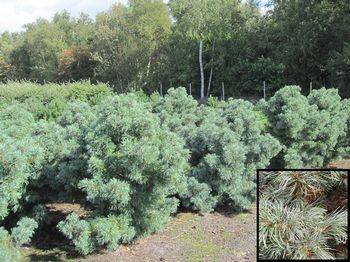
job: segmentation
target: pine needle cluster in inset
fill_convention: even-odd
[[[343,171],[266,171],[259,173],[259,255],[260,259],[327,259],[344,258],[348,255],[342,251],[347,243],[347,183],[347,172]]]

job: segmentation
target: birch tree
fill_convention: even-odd
[[[205,63],[204,58],[206,53],[210,53],[210,74],[208,84],[208,89],[207,96],[209,95],[210,87],[214,72],[214,65],[213,61],[216,54],[214,52],[214,43],[219,40],[225,38],[232,38],[231,23],[235,13],[239,8],[239,2],[235,0],[212,1],[208,0],[196,0],[192,1],[180,0],[170,0],[169,4],[172,14],[175,19],[175,23],[176,29],[189,38],[198,43],[199,49],[199,56],[200,88],[200,99],[205,100],[205,69],[209,63]]]

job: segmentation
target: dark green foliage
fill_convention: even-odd
[[[277,63],[281,63],[285,65],[285,69],[283,75],[284,83],[288,83],[300,85],[305,94],[307,91],[311,80],[314,88],[320,88],[324,86],[339,88],[340,93],[345,96],[350,96],[348,87],[349,83],[347,79],[349,70],[348,58],[349,53],[347,45],[350,41],[350,37],[349,30],[347,26],[350,21],[349,13],[350,9],[349,1],[345,0],[331,1],[333,0],[307,1],[300,0],[288,1],[273,0],[272,3],[274,7],[270,16],[267,16],[266,27],[262,30],[264,45],[268,51],[266,55],[273,59]]]
[[[51,21],[41,18],[27,26],[23,32],[3,32],[0,36],[0,82],[29,80],[41,83],[78,81],[83,80],[101,81],[107,83],[120,92],[142,89],[149,93],[157,91],[161,82],[164,90],[174,86],[186,86],[192,82],[192,94],[198,97],[200,88],[200,76],[198,60],[199,40],[203,43],[203,64],[205,88],[211,87],[209,94],[219,96],[221,92],[221,82],[225,83],[225,94],[231,96],[241,96],[250,95],[262,97],[263,84],[265,80],[268,96],[286,84],[300,85],[304,94],[307,92],[311,81],[314,88],[329,87],[337,87],[342,96],[349,97],[350,69],[350,51],[349,16],[350,8],[348,0],[315,0],[305,1],[301,0],[285,1],[278,0],[264,1],[212,0],[170,0],[167,4],[160,0],[139,0],[121,4],[112,4],[109,9],[91,18],[84,13],[75,18],[66,11],[56,13]]]
[[[278,171],[260,172],[260,175],[259,226],[259,257],[263,259],[334,259],[335,251],[334,246],[341,243],[346,243],[347,239],[347,210],[339,206],[338,202],[329,203],[328,195],[333,191],[338,190],[338,197],[342,197],[341,191],[344,186],[344,182],[347,178],[346,172],[325,171],[305,172]],[[327,210],[331,204],[335,211]]]
[[[257,58],[252,61],[246,60],[239,60],[236,64],[232,66],[232,76],[236,79],[235,84],[240,87],[233,91],[236,92],[251,94],[262,94],[263,88],[263,81],[267,81],[266,87],[267,91],[273,91],[277,89],[282,83],[283,73],[285,67],[283,63],[278,63],[269,58]]]

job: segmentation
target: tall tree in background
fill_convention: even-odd
[[[166,39],[171,34],[171,21],[167,7],[161,0],[133,0],[126,6],[119,4],[114,6],[107,12],[101,14],[97,17],[96,24],[96,34],[93,46],[94,53],[96,58],[99,63],[96,70],[97,74],[97,79],[109,82],[124,92],[125,87],[130,88],[136,87],[141,88],[147,88],[153,64],[156,63]]]
[[[226,95],[239,97],[246,95],[262,96],[262,86],[265,81],[268,95],[287,84],[302,85],[304,94],[308,92],[311,80],[314,88],[318,88],[322,86],[339,88],[342,95],[350,97],[349,85],[350,81],[350,5],[348,0],[312,0],[308,1],[296,0],[271,0],[272,9],[265,14],[261,12],[259,0],[242,1],[238,0],[169,0],[168,6],[161,0],[130,0],[127,5],[120,4],[114,5],[107,11],[98,14],[95,21],[83,14],[74,19],[66,10],[56,14],[51,21],[40,19],[25,26],[25,31],[20,33],[3,33],[0,37],[0,81],[17,80],[26,79],[42,83],[47,81],[60,82],[90,79],[111,84],[115,90],[123,92],[133,89],[141,89],[152,93],[161,84],[165,91],[168,87],[187,86],[191,84],[193,95],[202,99],[211,95],[220,96],[222,83],[224,83]]]
[[[59,61],[62,55],[68,50],[74,46],[86,45],[92,36],[93,31],[92,24],[92,20],[83,14],[76,20],[70,17],[69,13],[65,11],[60,13],[56,13],[51,23],[50,21],[43,19],[39,19],[35,22],[25,26],[26,30],[22,43],[17,50],[12,53],[12,63],[17,69],[18,75],[17,77],[21,79],[27,79],[40,82],[51,81],[55,81],[57,76],[57,72],[59,65]],[[21,70],[22,67],[26,68]]]
[[[13,33],[5,32],[1,34],[0,39],[0,82],[7,81],[12,79],[15,78],[15,71],[14,73],[15,68],[12,65],[11,54],[16,50],[17,50],[23,37],[23,34],[19,33]]]
[[[287,1],[275,0],[273,2],[274,8],[270,16],[267,17],[269,24],[269,41],[275,45],[273,52],[272,58],[284,64],[286,68],[284,76],[287,83],[303,85],[305,92],[311,80],[314,87],[329,86],[340,84],[336,79],[331,80],[331,75],[334,75],[332,66],[336,65],[332,61],[337,60],[338,55],[346,51],[346,42],[350,43],[350,5],[348,0],[327,0],[315,1],[317,0],[305,1],[299,0]],[[345,70],[338,68],[339,72]]]
[[[265,33],[260,27],[263,23],[263,18],[259,11],[259,7],[256,1],[243,2],[234,0],[217,1],[197,0],[193,1],[175,0],[170,0],[169,4],[171,12],[175,19],[174,30],[172,37],[178,40],[174,40],[175,50],[169,50],[172,55],[175,51],[182,55],[168,56],[172,66],[177,65],[176,69],[171,75],[178,75],[178,85],[182,83],[184,80],[197,83],[194,71],[202,72],[198,67],[198,59],[194,61],[194,41],[200,46],[203,40],[203,51],[204,69],[205,75],[209,75],[208,79],[201,78],[201,98],[204,93],[204,89],[203,79],[207,84],[207,96],[212,92],[218,96],[221,89],[221,83],[224,82],[229,89],[228,95],[236,93],[252,90],[256,91],[256,86],[262,83],[261,79],[265,79],[274,76],[274,71],[279,71],[281,67],[274,64],[273,62],[262,57],[265,53],[265,43],[260,38]],[[175,69],[168,68],[170,71]]]
[[[200,85],[200,99],[205,99],[205,84],[203,58],[203,54],[206,50],[203,51],[203,46],[212,51],[210,55],[211,56],[210,71],[210,75],[213,75],[214,49],[214,43],[219,43],[223,39],[227,40],[233,38],[232,21],[239,8],[239,2],[236,0],[214,1],[206,0],[196,0],[192,1],[180,0],[170,0],[169,4],[172,14],[175,19],[175,24],[174,31],[188,39],[197,42],[199,47],[199,59]],[[188,52],[192,52],[192,50],[188,50]]]

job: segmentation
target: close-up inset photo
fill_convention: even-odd
[[[284,171],[258,171],[258,254],[259,260],[272,259],[284,260],[309,259],[325,259],[329,260],[336,259],[348,259],[348,240],[347,236],[348,228],[348,188],[348,170],[319,170],[315,171],[305,170],[286,170]]]

